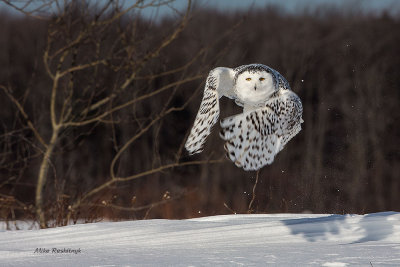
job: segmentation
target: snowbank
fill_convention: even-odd
[[[158,266],[195,266],[216,265],[234,266],[238,265],[253,266],[358,266],[400,266],[400,213],[386,212],[364,215],[332,215],[300,214],[226,215],[183,220],[152,220],[83,224],[57,228],[40,230],[4,231],[0,232],[0,265],[5,266]]]

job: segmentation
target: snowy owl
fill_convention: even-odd
[[[276,154],[281,151],[290,139],[300,132],[302,120],[302,104],[300,99],[291,89],[285,78],[277,71],[265,65],[259,64],[251,64],[233,68],[219,67],[211,70],[207,78],[202,101],[189,136],[184,146],[190,154],[200,153],[213,125],[218,121],[219,113],[219,98],[223,96],[234,99],[237,105],[242,106],[244,112],[221,120],[220,124],[222,129],[220,133],[221,138],[226,141],[224,147],[227,153],[227,157],[240,167],[247,171],[258,170],[264,166],[272,163]]]

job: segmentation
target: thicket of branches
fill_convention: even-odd
[[[284,15],[274,9],[269,8],[248,14],[223,14],[206,10],[197,10],[157,22],[145,20],[110,1],[108,8],[88,9],[81,5],[66,6],[55,16],[48,18],[16,18],[4,15],[0,17],[0,103],[2,107],[0,111],[0,207],[2,219],[39,219],[42,227],[67,224],[69,220],[85,219],[89,221],[105,217],[113,219],[130,218],[179,218],[248,211],[248,205],[253,196],[252,209],[257,212],[301,212],[306,210],[327,213],[367,212],[400,209],[400,149],[397,141],[400,135],[396,122],[400,119],[399,94],[400,74],[400,19],[384,15],[342,14],[338,12],[323,10],[319,14]],[[303,131],[286,146],[272,165],[262,169],[254,195],[252,190],[256,173],[245,172],[224,158],[224,152],[217,128],[207,141],[205,152],[190,158],[182,147],[199,105],[205,78],[211,68],[218,66],[236,66],[250,63],[263,63],[276,69],[287,78],[292,88],[302,98],[304,109]],[[222,116],[230,115],[241,110],[228,100],[222,100]]]

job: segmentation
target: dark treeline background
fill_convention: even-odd
[[[154,73],[183,65],[202,49],[208,47],[193,66],[187,69],[187,73],[201,73],[203,77],[180,86],[171,103],[180,104],[194,96],[184,109],[170,114],[152,127],[148,134],[140,138],[121,158],[119,173],[126,175],[153,168],[163,162],[172,162],[192,125],[201,100],[202,87],[209,70],[219,66],[235,67],[243,64],[260,63],[270,66],[283,74],[304,103],[303,129],[278,155],[273,164],[262,169],[256,190],[253,208],[255,212],[367,213],[388,210],[400,210],[400,129],[398,125],[400,121],[400,18],[387,15],[370,15],[321,9],[317,12],[292,15],[284,14],[272,7],[248,13],[225,14],[210,10],[196,10],[181,34],[151,62],[146,66],[142,73]],[[186,218],[209,215],[247,212],[255,179],[255,172],[245,172],[227,160],[222,163],[179,167],[152,174],[133,181],[111,186],[92,201],[98,204],[80,212],[81,218]],[[54,202],[67,208],[72,198],[80,195],[108,179],[110,161],[115,153],[113,140],[127,140],[134,134],[134,116],[145,116],[164,103],[170,92],[166,91],[138,104],[120,115],[120,123],[114,127],[104,124],[87,126],[85,134],[72,130],[65,134],[53,156],[50,177],[46,190],[47,204],[50,210]],[[14,96],[22,101],[31,118],[47,139],[49,135],[48,108],[50,81],[42,64],[48,22],[29,18],[17,18],[3,13],[0,17],[0,84],[11,87]],[[4,92],[0,91],[1,156],[0,161],[0,192],[4,200],[12,196],[14,202],[29,207],[33,206],[40,155],[31,145],[32,133],[26,129],[26,122]],[[166,18],[160,23],[152,23],[142,20],[137,35],[148,42],[138,48],[144,51],[176,22]],[[202,154],[194,155],[194,159],[220,158],[224,155],[223,144],[216,126]],[[151,91],[182,78],[182,73],[172,74],[150,80],[145,86]],[[222,118],[240,111],[229,99],[222,99]],[[148,206],[141,210],[132,211],[103,206],[104,201],[120,206]],[[3,219],[11,218],[10,206],[3,205],[1,215]],[[29,211],[15,211],[18,218],[27,218]],[[101,82],[112,87],[113,80],[104,75]],[[182,162],[192,159],[184,152],[181,157]],[[133,94],[136,87],[132,85],[131,90],[122,94]],[[60,204],[59,195],[65,196]]]

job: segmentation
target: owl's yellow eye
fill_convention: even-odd
[[[260,82],[261,81],[265,80],[265,78],[259,78]]]
[[[246,78],[246,81],[250,81],[252,79],[250,78]]]

